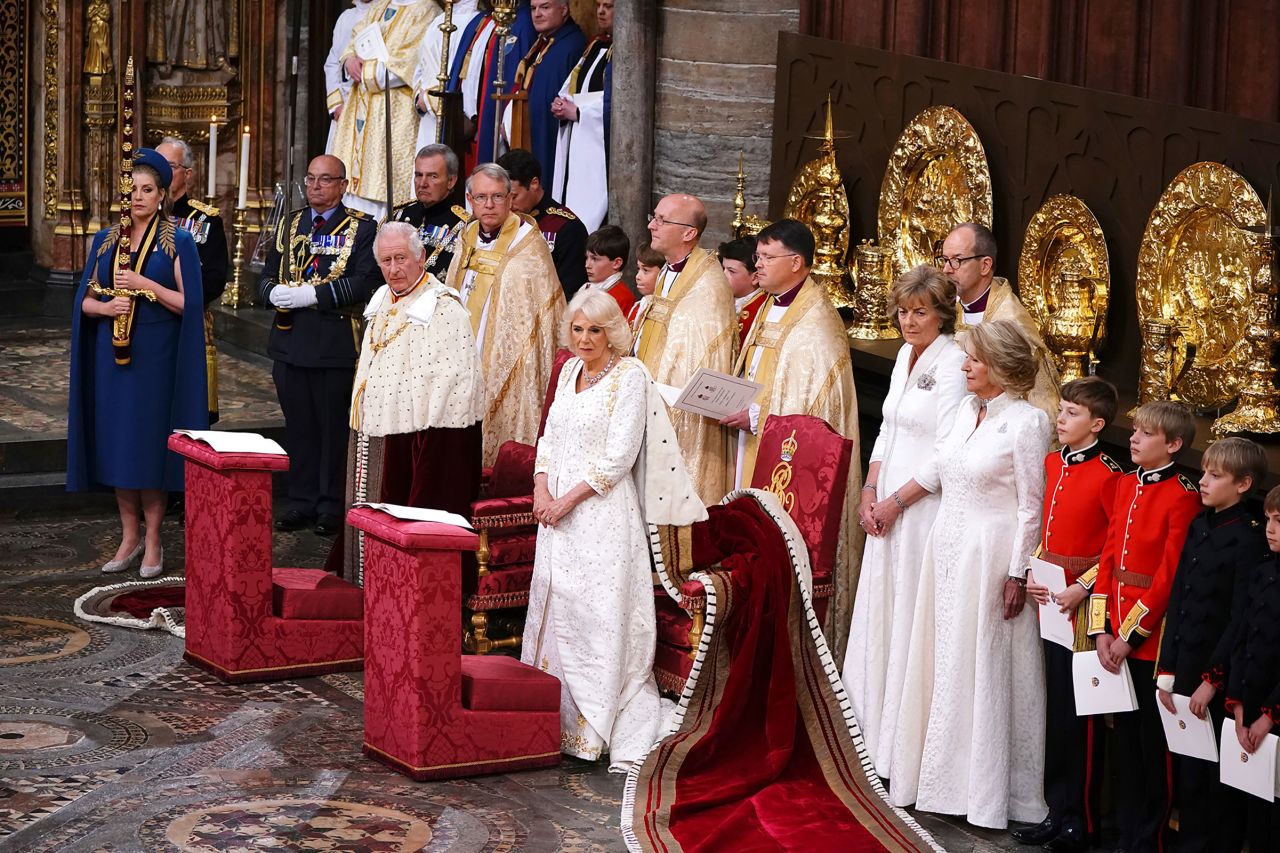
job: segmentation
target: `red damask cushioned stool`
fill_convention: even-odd
[[[460,621],[462,557],[478,546],[478,537],[470,531],[442,524],[402,521],[370,508],[353,508],[346,517],[349,524],[366,534],[364,587],[366,620],[365,711],[364,753],[419,781],[463,777],[556,765],[560,761],[559,682],[555,678],[510,658],[462,656]]]
[[[287,619],[322,619],[361,620],[363,616],[363,593],[359,587],[324,570],[300,568],[277,568],[272,569],[273,599],[273,612],[275,616]]]
[[[364,637],[360,588],[317,570],[272,568],[272,473],[288,469],[288,457],[281,455],[218,453],[206,444],[175,434],[168,441],[169,448],[185,458],[186,518],[186,660],[234,683],[275,680],[363,668]]]

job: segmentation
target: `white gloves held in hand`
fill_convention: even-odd
[[[269,299],[273,306],[282,309],[291,310],[307,308],[316,305],[318,301],[315,287],[311,285],[292,287],[277,285],[270,292]]]

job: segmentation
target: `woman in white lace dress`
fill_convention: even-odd
[[[578,355],[565,364],[537,453],[533,512],[539,526],[528,613],[523,635],[522,661],[555,675],[562,683],[561,721],[563,753],[592,761],[609,754],[611,770],[623,772],[646,753],[657,736],[660,719],[659,696],[652,670],[657,635],[647,523],[687,523],[707,517],[683,465],[663,403],[641,361],[628,357],[630,333],[616,301],[606,291],[582,290],[568,306],[562,338]],[[645,486],[652,502],[661,503],[661,511],[647,507]]]
[[[883,410],[883,420],[871,456],[859,512],[860,522],[867,534],[842,676],[869,752],[879,776],[892,777],[890,759],[925,542],[939,507],[937,443],[948,434],[959,403],[965,394],[964,353],[953,337],[957,310],[955,286],[939,269],[919,265],[895,281],[889,299],[891,315],[906,341],[899,350]]]
[[[968,395],[959,407],[952,430],[939,447],[941,504],[926,546],[892,758],[891,802],[927,811],[966,816],[970,824],[1003,829],[1009,820],[1037,823],[1048,813],[1041,789],[1044,749],[1043,672],[1036,619],[1025,605],[1025,574],[1039,535],[1044,484],[1043,461],[1051,437],[1047,416],[1022,398],[1034,385],[1037,362],[1035,347],[1015,323],[997,320],[973,327],[963,336]]]

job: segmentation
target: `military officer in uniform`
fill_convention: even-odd
[[[371,250],[376,227],[371,218],[341,204],[348,183],[342,160],[323,154],[310,161],[304,181],[308,206],[291,213],[280,225],[269,249],[259,287],[260,302],[277,308],[267,352],[274,361],[272,373],[284,418],[289,462],[287,512],[275,523],[278,530],[290,531],[313,525],[321,536],[336,533],[342,523],[349,405],[357,357],[361,308],[381,282]]]
[[[226,285],[228,270],[228,251],[224,225],[217,207],[190,198],[187,193],[193,173],[193,154],[187,143],[174,137],[166,136],[156,150],[171,166],[173,174],[170,190],[172,201],[172,214],[179,227],[191,234],[197,246],[201,264],[203,280],[204,321],[207,374],[209,424],[217,423],[218,417],[217,353],[213,335],[213,319],[210,307],[221,297]]]
[[[416,158],[414,172],[414,185],[416,200],[396,207],[391,216],[390,220],[406,222],[416,227],[427,254],[426,270],[443,283],[452,259],[458,236],[466,218],[465,208],[452,204],[459,173],[459,157],[448,147],[441,144],[429,144],[420,149]]]
[[[570,299],[586,283],[585,262],[588,232],[582,222],[568,209],[555,203],[546,193],[541,183],[542,169],[537,159],[528,150],[512,149],[497,161],[509,173],[512,183],[512,209],[519,213],[526,213],[534,218],[549,247],[566,299]]]

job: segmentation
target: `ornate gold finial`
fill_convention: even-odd
[[[740,238],[744,221],[745,203],[745,186],[744,155],[740,151],[736,183],[736,188],[733,205],[734,209],[734,216],[731,222],[731,229],[735,238]]]
[[[834,154],[834,139],[832,107],[832,101],[829,93],[826,103],[825,120],[825,128],[822,149],[825,153]]]

